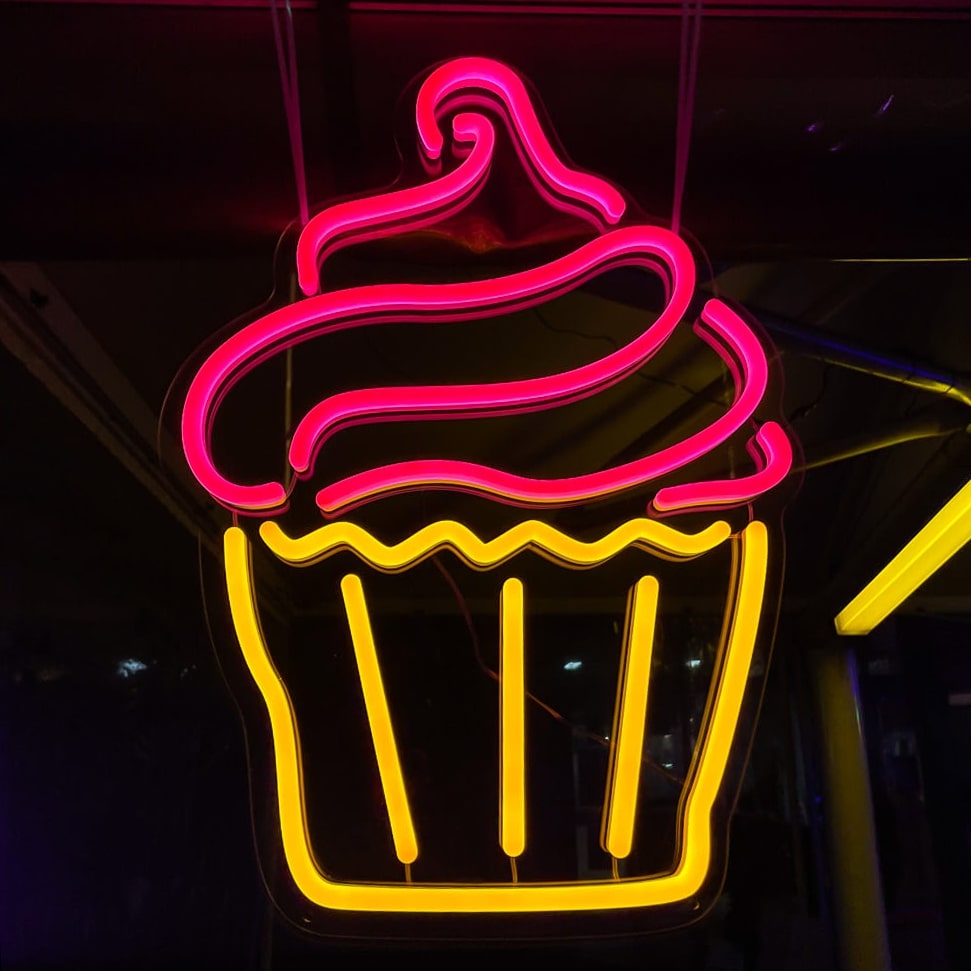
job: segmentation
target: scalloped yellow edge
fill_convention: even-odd
[[[432,523],[396,544],[386,545],[358,525],[342,521],[328,524],[298,538],[291,538],[273,521],[264,522],[260,528],[260,535],[267,547],[280,559],[292,565],[311,565],[342,550],[350,550],[379,570],[391,573],[401,572],[442,549],[450,549],[472,568],[485,571],[528,549],[556,562],[575,568],[586,568],[601,564],[627,547],[637,547],[667,558],[680,559],[690,558],[706,553],[729,538],[731,529],[727,522],[718,521],[697,533],[685,533],[657,521],[640,518],[623,523],[598,541],[579,541],[548,524],[533,520],[520,523],[490,541],[483,541],[467,527],[450,519]]]
[[[649,520],[634,520],[594,543],[580,543],[542,524],[524,523],[486,544],[459,523],[435,523],[396,546],[385,546],[355,525],[333,523],[302,538],[290,539],[269,522],[259,532],[274,553],[290,563],[307,563],[342,548],[351,548],[370,561],[393,571],[446,545],[478,565],[496,565],[527,546],[575,566],[593,566],[630,543],[649,546],[661,555],[691,558],[732,537],[733,567],[718,676],[710,694],[706,718],[679,810],[681,824],[678,857],[673,870],[663,874],[603,881],[492,884],[348,883],[331,880],[315,861],[308,832],[299,737],[292,701],[268,651],[255,601],[250,543],[242,529],[232,526],[224,535],[225,574],[233,621],[245,663],[265,703],[271,728],[283,853],[296,885],[308,900],[322,908],[359,912],[465,914],[600,911],[658,906],[688,900],[702,888],[711,863],[711,813],[724,776],[743,700],[762,609],[768,561],[768,533],[764,523],[755,520],[733,537],[726,523],[717,523],[698,534],[686,534]]]

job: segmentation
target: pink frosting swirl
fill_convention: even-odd
[[[645,225],[615,227],[626,210],[623,198],[607,181],[567,168],[547,141],[522,82],[508,67],[486,59],[468,58],[450,62],[432,73],[418,93],[417,120],[420,142],[431,164],[441,156],[443,140],[437,121],[442,107],[500,107],[507,116],[519,152],[535,185],[552,205],[583,215],[602,235],[548,264],[494,279],[444,284],[379,284],[319,294],[318,265],[324,255],[352,242],[399,233],[435,222],[464,206],[482,188],[491,166],[495,135],[491,122],[481,113],[462,111],[453,118],[454,140],[470,149],[457,167],[427,184],[336,205],[313,218],[302,232],[297,251],[298,280],[308,298],[270,313],[231,336],[212,353],[193,378],[182,413],[182,440],[187,461],[197,479],[216,500],[244,512],[270,511],[285,506],[288,495],[282,483],[240,484],[226,479],[215,466],[209,444],[213,416],[224,394],[249,370],[285,348],[321,334],[366,324],[402,322],[449,323],[525,308],[555,296],[612,267],[635,264],[659,270],[667,288],[667,303],[657,320],[632,341],[600,359],[571,370],[523,380],[493,383],[369,388],[336,394],[315,404],[297,425],[288,456],[298,477],[311,476],[322,445],[338,430],[365,422],[428,419],[461,419],[545,410],[593,395],[637,371],[655,354],[687,312],[696,285],[693,260],[685,243],[669,230]],[[329,517],[385,495],[418,489],[447,488],[487,495],[503,503],[527,506],[573,505],[632,489],[691,463],[723,443],[751,419],[766,390],[769,372],[763,347],[749,326],[723,302],[711,299],[694,328],[725,360],[735,377],[735,396],[725,413],[701,431],[654,454],[604,470],[566,478],[537,480],[484,465],[438,458],[381,465],[325,486],[316,496],[322,512]],[[792,456],[789,440],[777,422],[765,422],[748,443],[757,471],[743,478],[695,482],[660,489],[652,502],[660,512],[745,503],[778,483],[790,471]]]

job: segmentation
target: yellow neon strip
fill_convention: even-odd
[[[315,878],[315,868],[312,858],[303,848],[309,846],[303,795],[302,763],[297,725],[289,694],[269,654],[259,620],[254,597],[250,544],[242,529],[232,526],[224,533],[224,559],[228,597],[235,630],[245,663],[260,691],[270,719],[281,831],[287,860],[295,880],[302,888]]]
[[[768,555],[768,536],[765,524],[754,520],[743,530],[735,601],[730,618],[724,658],[704,732],[704,742],[695,753],[694,769],[684,800],[684,825],[679,870],[702,881],[710,863],[711,849],[710,813],[724,775],[744,696],[757,634],[764,594]]]
[[[725,521],[717,521],[696,534],[684,533],[662,523],[644,518],[626,522],[601,539],[593,542],[579,541],[540,521],[524,521],[491,541],[483,541],[464,525],[449,520],[432,523],[396,545],[385,545],[362,528],[352,523],[341,521],[325,525],[302,537],[291,538],[273,521],[266,521],[260,528],[261,538],[279,559],[295,565],[310,565],[343,550],[352,550],[376,568],[388,572],[398,572],[445,548],[451,549],[472,568],[483,569],[500,564],[528,548],[563,564],[579,567],[595,566],[630,546],[678,559],[693,557],[706,552],[728,539],[732,531]]]
[[[235,526],[226,531],[224,543],[226,577],[235,628],[246,665],[261,693],[268,712],[273,739],[281,833],[285,858],[296,885],[311,903],[336,910],[407,913],[470,913],[563,912],[636,908],[667,904],[688,899],[700,889],[710,866],[711,813],[724,773],[742,702],[760,617],[767,563],[767,535],[764,523],[751,522],[740,537],[741,555],[721,671],[721,679],[696,754],[691,788],[683,803],[682,837],[675,869],[662,875],[612,881],[459,885],[407,883],[393,884],[342,883],[328,878],[315,861],[305,823],[299,744],[292,704],[268,654],[254,605],[249,547],[245,534]]]
[[[508,857],[515,858],[523,853],[526,841],[525,824],[526,815],[525,796],[526,767],[525,762],[525,686],[524,663],[524,595],[522,582],[514,577],[504,581],[501,596],[500,664],[500,845]]]
[[[641,770],[649,684],[659,591],[658,581],[652,575],[639,579],[632,591],[624,639],[624,656],[619,676],[613,733],[611,737],[611,764],[605,808],[604,847],[615,859],[624,859],[631,853]]]
[[[903,548],[835,617],[836,631],[842,635],[859,635],[868,633],[898,606],[971,539],[971,481],[968,481]]]
[[[417,859],[418,847],[382,680],[362,585],[358,576],[349,573],[340,582],[357,663],[364,701],[389,818],[396,855],[402,863],[409,865]]]

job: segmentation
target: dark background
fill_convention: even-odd
[[[88,3],[6,3],[0,10],[0,240],[4,346],[0,353],[3,540],[0,564],[0,951],[5,966],[214,966],[266,968],[401,959],[411,945],[312,939],[274,913],[257,863],[242,724],[214,652],[200,593],[200,566],[223,520],[155,445],[167,390],[184,362],[214,332],[270,295],[275,242],[298,212],[269,8],[266,4]],[[725,898],[703,924],[663,937],[564,943],[493,945],[495,961],[727,968],[831,968],[835,940],[821,827],[827,810],[816,767],[820,726],[814,717],[805,642],[968,476],[967,403],[944,387],[971,388],[969,224],[971,149],[971,16],[963,3],[743,4],[705,3],[682,224],[702,242],[714,268],[706,284],[747,305],[782,346],[783,410],[805,449],[801,487],[786,516],[789,544],[783,618],[762,718],[733,828]],[[615,180],[662,222],[670,218],[682,5],[677,3],[429,5],[320,2],[294,5],[308,195],[317,203],[386,186],[398,174],[396,102],[413,77],[443,58],[473,51],[509,60],[534,82],[566,150],[576,163]],[[964,652],[971,553],[964,551],[903,606],[904,617],[857,647],[885,895],[896,967],[967,966],[969,945],[968,710],[971,673]],[[583,354],[625,334],[632,303],[614,287],[593,327],[579,298],[551,323],[581,331],[549,350],[549,329],[524,330],[525,356]],[[874,376],[825,361],[831,340],[861,344]],[[474,952],[466,945],[417,945],[423,965],[451,966]],[[634,402],[611,427],[635,449],[646,425]],[[705,367],[690,361],[680,378],[694,389]],[[937,391],[915,387],[915,375],[935,375]],[[576,444],[601,449],[591,411],[592,431]],[[659,397],[656,422],[677,405]],[[388,366],[409,367],[402,350]]]

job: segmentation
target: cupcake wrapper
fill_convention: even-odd
[[[272,736],[280,830],[285,859],[297,888],[312,904],[332,910],[416,914],[607,911],[677,904],[696,896],[704,885],[713,861],[712,814],[731,757],[763,609],[770,535],[765,523],[755,520],[734,534],[726,522],[717,522],[698,533],[686,533],[652,520],[636,518],[595,542],[579,541],[547,525],[527,520],[491,541],[483,541],[465,527],[450,521],[435,522],[398,544],[387,546],[356,525],[338,522],[291,540],[271,521],[262,525],[259,536],[277,558],[290,565],[306,565],[346,551],[381,572],[400,572],[448,548],[475,570],[496,571],[526,549],[572,569],[594,569],[631,546],[665,560],[692,560],[729,543],[732,565],[721,643],[701,727],[678,810],[678,843],[674,866],[666,873],[624,879],[460,884],[343,882],[332,878],[315,858],[309,833],[299,733],[292,699],[271,657],[260,623],[253,581],[250,541],[240,527],[228,529],[224,539],[224,566],[233,623],[245,665],[265,705]],[[633,836],[659,586],[648,572],[631,587],[610,749],[610,767],[602,824],[603,847],[617,859],[627,856]],[[502,851],[513,861],[525,850],[526,829],[524,658],[529,652],[522,625],[530,603],[517,577],[504,577],[500,607],[500,799],[497,832]],[[348,572],[340,584],[396,855],[407,872],[421,854],[371,628],[365,587],[356,573]]]

